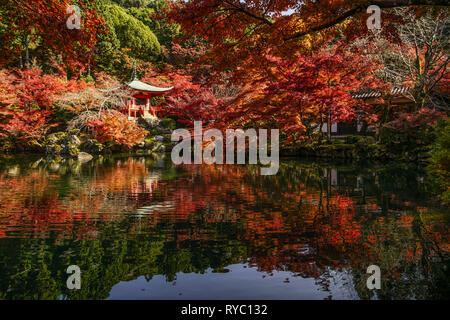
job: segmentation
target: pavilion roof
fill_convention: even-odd
[[[127,83],[127,86],[133,89],[141,91],[154,92],[164,92],[169,91],[173,89],[173,87],[164,88],[158,87],[151,85],[145,83],[138,80],[132,80],[131,82]]]
[[[370,89],[366,89],[355,92],[350,92],[352,98],[356,99],[360,99],[377,98],[382,96],[383,94],[380,90]],[[390,95],[393,96],[402,96],[406,95],[409,91],[409,88],[404,86],[393,86],[391,90]]]

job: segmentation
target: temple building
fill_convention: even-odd
[[[354,92],[350,92],[352,98],[362,100],[366,103],[382,108],[386,105],[393,106],[406,106],[414,104],[412,100],[408,95],[409,93],[409,88],[404,86],[394,86],[388,94],[384,93],[380,90],[370,89],[362,90]],[[349,135],[362,134],[373,132],[375,132],[376,128],[369,126],[361,120],[355,120],[350,122],[335,122],[328,126],[326,121],[323,125],[322,132],[327,133],[330,129],[330,136],[336,138]],[[385,105],[380,105],[378,99],[382,97],[385,101]],[[364,130],[364,125],[366,125],[366,129]],[[315,130],[318,131],[319,127]]]
[[[140,81],[136,79],[136,66],[134,63],[133,69],[133,73],[130,82],[125,85],[132,89],[132,95],[127,99],[126,103],[126,110],[124,110],[127,114],[129,119],[133,120],[140,117],[148,117],[150,116],[157,117],[160,110],[159,106],[158,108],[151,105],[151,97],[161,96],[165,93],[173,89],[173,87],[163,88],[154,86]]]

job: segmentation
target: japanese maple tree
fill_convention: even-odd
[[[43,74],[41,70],[37,68],[23,69],[10,71],[2,70],[0,74],[0,117],[4,120],[0,122],[0,136],[10,138],[21,145],[26,147],[29,142],[41,140],[45,134],[53,125],[49,125],[49,120],[52,113],[53,102],[63,93],[79,90],[87,85],[82,81],[68,81],[57,75]]]
[[[448,1],[440,0],[433,1],[425,0],[382,0],[378,1],[358,0],[342,0],[322,1],[310,0],[300,1],[294,0],[274,1],[260,0],[250,1],[228,0],[193,0],[189,1],[175,1],[167,12],[167,16],[182,26],[182,31],[202,37],[210,43],[212,47],[209,57],[214,60],[216,68],[221,70],[232,69],[236,71],[241,70],[241,76],[245,76],[248,69],[260,67],[263,62],[259,59],[262,55],[269,54],[287,59],[300,50],[310,50],[335,39],[345,36],[351,39],[367,35],[370,31],[365,24],[370,15],[366,10],[371,5],[376,5],[383,9],[399,7],[407,7],[418,11],[430,5],[437,5],[448,6]],[[391,38],[395,30],[388,25],[391,20],[398,21],[398,16],[383,11],[383,36]]]
[[[265,72],[260,74],[255,80],[249,83],[224,113],[218,121],[225,126],[232,125],[237,122],[242,125],[261,126],[271,125],[279,128],[289,135],[289,142],[301,137],[314,126],[321,126],[325,123],[363,119],[369,121],[377,120],[370,106],[351,97],[351,92],[361,87],[369,87],[378,85],[371,72],[377,65],[358,56],[346,53],[322,51],[314,54],[297,54],[295,59],[287,60],[278,57],[266,56],[264,60],[267,65]]]
[[[124,146],[130,148],[136,144],[143,141],[147,133],[147,131],[139,126],[135,123],[128,120],[127,116],[115,110],[109,110],[103,112],[98,116],[88,120],[87,125],[92,131],[96,139],[102,143],[110,142],[111,143]]]
[[[167,69],[163,74],[158,76],[153,72],[148,72],[142,80],[146,82],[165,87],[173,84],[173,88],[163,101],[158,102],[162,107],[162,116],[171,116],[176,117],[179,122],[184,125],[189,127],[193,126],[193,122],[197,120],[207,121],[215,119],[217,115],[217,111],[222,101],[213,91],[210,86],[205,85],[203,82],[196,79],[195,75],[191,74],[187,71],[180,69],[171,70]]]
[[[31,58],[29,52],[32,44],[39,49],[39,58],[43,59],[51,53],[61,56],[67,66],[76,66],[81,62],[85,64],[91,61],[98,34],[105,31],[103,20],[97,11],[95,0],[78,0],[74,2],[69,0],[29,0],[25,1],[15,0],[5,0],[0,3],[0,16],[2,23],[0,30],[0,46],[2,53],[0,60],[0,65],[13,63],[17,66],[19,62],[17,57],[24,57],[22,63],[28,64]],[[69,5],[77,5],[80,10],[80,28],[68,28],[67,20],[73,21],[74,11],[69,10]]]

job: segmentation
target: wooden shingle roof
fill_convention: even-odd
[[[354,92],[350,92],[352,98],[357,99],[361,99],[378,98],[382,96],[383,94],[380,90],[372,89],[365,89],[358,91]],[[391,89],[390,95],[393,96],[403,96],[407,94],[409,90],[409,88],[404,86],[396,86]]]

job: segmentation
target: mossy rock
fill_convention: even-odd
[[[46,139],[47,143],[56,143],[65,138],[66,138],[67,134],[64,132],[55,132],[57,133],[53,133],[49,135],[48,135]]]
[[[77,146],[81,144],[81,140],[79,139],[77,135],[70,135],[65,139],[65,143],[68,145]]]
[[[81,150],[90,154],[97,154],[101,153],[104,149],[104,146],[100,142],[95,139],[87,139],[87,140],[83,142],[80,146],[80,150]]]
[[[88,153],[84,152],[81,152],[79,153],[77,158],[79,162],[83,163],[88,162],[93,159],[93,156]]]
[[[160,125],[160,121],[158,118],[154,117],[141,117],[137,119],[139,125],[148,130],[152,130],[156,128]]]
[[[5,140],[0,141],[0,154],[5,153],[7,153],[13,151],[14,147],[14,144],[10,142],[11,141],[5,139]]]
[[[73,129],[69,131],[68,134],[71,135],[77,135],[81,132],[80,131],[79,129]]]
[[[145,145],[145,149],[152,149],[157,142],[155,138],[151,137],[153,138],[146,138],[144,141]]]
[[[53,149],[54,153],[58,153],[59,154],[63,148],[61,145],[55,144],[54,146],[53,144]]]

